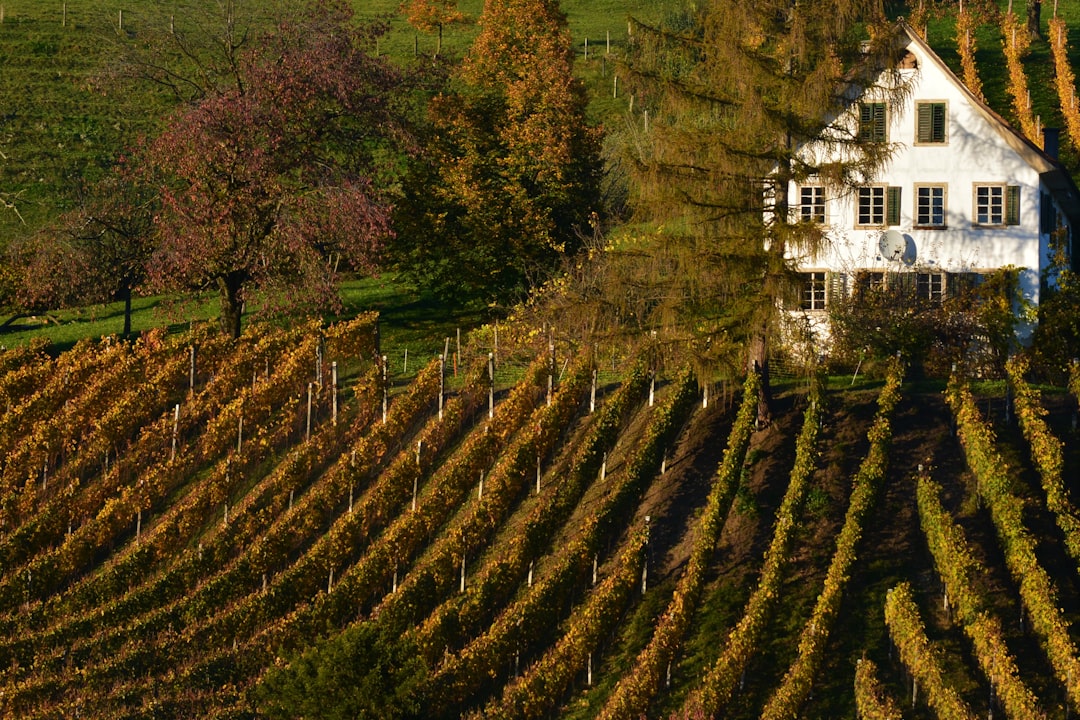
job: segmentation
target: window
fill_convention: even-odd
[[[859,271],[856,276],[856,290],[857,294],[876,293],[882,292],[885,288],[885,276],[884,272],[878,271]]]
[[[800,221],[809,222],[824,224],[826,220],[824,187],[819,186],[801,186],[800,191]]]
[[[915,226],[927,228],[944,228],[946,224],[946,215],[945,211],[946,199],[946,185],[916,185],[915,190],[916,197],[915,216]]]
[[[824,310],[826,306],[827,293],[826,272],[822,271],[801,273],[802,286],[800,296],[800,309],[810,311]]]
[[[900,187],[865,186],[857,189],[856,227],[882,227],[886,225],[898,225],[900,221],[899,205],[900,201]]]
[[[975,224],[985,226],[999,226],[1019,224],[1019,186],[1008,186],[1001,184],[984,184],[975,186]]]
[[[887,141],[886,108],[886,103],[874,102],[876,103],[860,103],[859,130],[859,139],[868,142],[883,142]]]
[[[945,277],[943,273],[917,273],[916,278],[916,293],[919,298],[929,300],[933,302],[939,302],[944,298],[945,284]]]
[[[947,138],[946,127],[946,104],[942,102],[916,102],[916,109],[917,128],[916,135],[916,144],[944,144]]]

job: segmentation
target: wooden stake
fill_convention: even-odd
[[[332,377],[332,411],[333,425],[336,426],[338,418],[338,371],[337,362],[335,361],[331,363]]]
[[[489,419],[493,419],[494,395],[494,353],[489,353],[488,360],[489,390],[489,413],[488,415]]]
[[[313,383],[309,382],[308,387],[307,415],[306,432],[306,441],[310,441],[312,418]]]
[[[596,399],[597,379],[598,373],[595,367],[592,372],[591,390],[590,397],[589,414],[595,413]]]
[[[178,424],[180,409],[180,405],[176,403],[174,410],[174,418],[172,440],[172,446],[170,460],[175,459],[178,437]]]
[[[382,355],[382,384],[383,388],[382,399],[382,422],[384,425],[387,421],[388,403],[388,370],[387,355]]]

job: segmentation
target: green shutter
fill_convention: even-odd
[[[1020,221],[1019,219],[1020,213],[1019,209],[1020,193],[1020,187],[1011,185],[1006,187],[1006,225],[1018,225]]]
[[[945,134],[946,108],[945,103],[917,103],[917,143],[945,143]]]
[[[827,273],[827,284],[826,307],[830,307],[835,303],[843,301],[846,297],[846,274],[842,272],[831,271]]]
[[[860,103],[859,140],[873,142],[884,142],[886,138],[886,103]]]
[[[873,138],[874,142],[884,142],[886,139],[886,122],[885,109],[886,107],[884,103],[875,103],[873,107],[874,111]]]
[[[901,187],[892,186],[887,188],[886,219],[886,225],[900,225]]]
[[[920,103],[917,107],[917,142],[922,143],[929,143],[933,141],[933,106],[928,103]]]
[[[945,142],[945,103],[935,103],[931,105],[932,125],[931,130],[932,142],[941,143]]]

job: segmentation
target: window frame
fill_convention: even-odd
[[[886,290],[888,281],[886,272],[882,270],[864,270],[856,271],[855,282],[853,290],[856,296],[861,296],[868,294],[882,292]]]
[[[947,296],[948,285],[946,272],[937,271],[918,271],[915,275],[915,287],[916,297],[922,300],[937,303],[943,302]]]
[[[1008,184],[1004,182],[977,182],[972,185],[972,223],[973,227],[992,228],[1002,228],[1020,224],[1020,186]],[[1000,222],[993,222],[995,218],[993,214],[988,213],[987,222],[980,222],[980,208],[979,191],[984,188],[992,191],[997,190],[1000,194]]]
[[[944,100],[917,100],[915,104],[915,127],[914,146],[941,146],[948,145],[949,139],[949,123],[948,102]],[[934,110],[937,106],[941,108],[940,139],[936,139],[934,131]],[[923,108],[927,108],[929,115],[927,119],[929,123],[928,134],[930,139],[920,139],[923,137],[924,119],[921,113]]]
[[[815,184],[798,185],[799,199],[799,213],[798,217],[800,222],[812,222],[819,225],[825,225],[828,217],[827,210],[827,204],[824,186]],[[813,197],[810,202],[806,202],[805,194],[809,190]]]
[[[948,225],[948,183],[915,183],[914,188],[913,228],[920,229],[946,229]],[[941,190],[941,212],[940,222],[933,222],[932,195],[930,199],[931,204],[924,217],[921,198],[923,191],[934,191]]]
[[[828,309],[829,281],[829,273],[825,270],[808,270],[799,272],[800,280],[798,307],[802,312],[822,312]]]
[[[872,183],[855,188],[854,209],[854,229],[877,229],[901,225],[901,208],[902,188],[881,183]],[[880,193],[880,223],[874,206],[878,198],[870,197],[870,203],[869,222],[863,222],[863,194],[866,190],[873,194]]]
[[[856,229],[865,228],[877,228],[886,227],[886,222],[888,215],[888,190],[885,184],[869,184],[856,188],[855,207],[855,221],[854,225]],[[869,222],[863,222],[863,215],[864,191],[870,192],[869,208],[866,214]],[[875,193],[880,193],[880,213],[876,211],[874,205],[878,198],[874,197]],[[876,221],[880,214],[880,222]]]

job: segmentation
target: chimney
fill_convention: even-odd
[[[1060,128],[1045,127],[1042,129],[1043,141],[1043,147],[1044,153],[1054,160],[1058,160],[1059,150],[1059,144]]]

